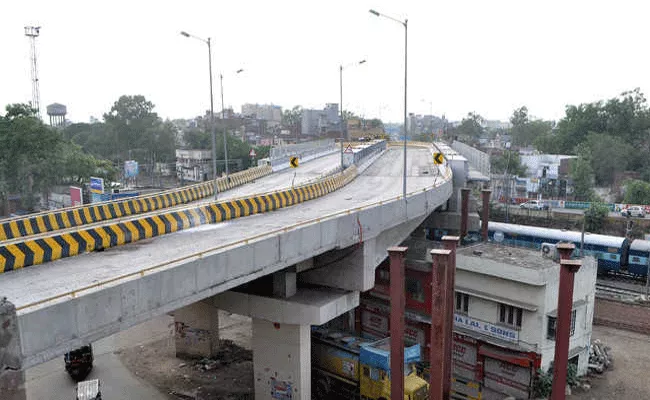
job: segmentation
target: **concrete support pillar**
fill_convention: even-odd
[[[407,247],[390,247],[388,251],[390,259],[390,338],[391,395],[392,399],[404,399],[404,322],[405,300],[405,260]]]
[[[488,189],[483,189],[481,195],[482,193],[482,203],[481,234],[483,242],[488,240],[488,232],[489,210],[489,202],[491,191]]]
[[[291,297],[296,294],[297,289],[296,278],[297,280],[297,275],[294,268],[294,270],[286,270],[277,272],[273,274],[273,295],[276,297],[287,298]]]
[[[445,370],[448,368],[445,361],[446,355],[446,348],[451,347],[451,343],[445,343],[445,335],[447,327],[445,290],[446,271],[451,258],[451,250],[433,249],[430,253],[433,259],[432,268],[432,297],[430,341],[431,342],[430,353],[430,385],[429,400],[440,400],[449,398],[449,392],[445,390]]]
[[[0,298],[0,397],[4,400],[26,400],[25,383],[25,375],[22,366],[22,358],[20,340],[20,334],[18,328],[15,306],[4,298]]]
[[[205,301],[200,301],[177,310],[170,314],[174,315],[176,357],[211,357],[215,356],[219,348],[219,331],[218,310],[212,303]]]
[[[302,400],[311,400],[311,330],[310,325],[298,325],[274,323],[263,319],[253,318],[252,328],[253,334],[252,340],[255,388],[255,400],[283,399]]]
[[[451,369],[452,359],[452,350],[453,330],[454,312],[455,290],[456,251],[460,238],[457,236],[443,236],[442,239],[445,249],[451,251],[448,262],[445,275],[444,290],[446,327],[445,336],[445,366],[444,387],[445,393],[449,392],[451,388],[452,368]]]
[[[556,326],[555,349],[553,375],[554,375],[551,396],[552,400],[564,400],[565,396],[566,378],[568,366],[568,357],[572,306],[573,300],[574,276],[581,266],[581,261],[569,259],[576,246],[571,243],[560,243],[556,246],[560,254],[560,276]]]
[[[469,205],[469,200],[470,188],[461,188],[461,214],[460,237],[465,238],[468,233],[468,227]]]

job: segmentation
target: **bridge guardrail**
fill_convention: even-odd
[[[12,239],[69,228],[157,210],[184,204],[211,196],[214,192],[214,183],[212,180],[186,187],[152,195],[140,196],[120,201],[105,202],[68,208],[61,210],[0,222],[0,242]],[[229,179],[222,177],[217,179],[217,187],[219,192],[225,191],[273,173],[271,166],[260,166],[230,174]]]
[[[356,177],[357,170],[354,166],[333,177],[326,178],[320,182],[305,185],[264,195],[260,195],[208,204],[181,210],[164,212],[157,215],[85,229],[70,233],[64,233],[45,238],[29,239],[19,243],[0,246],[0,274],[14,270],[81,254],[113,247],[198,226],[203,224],[220,222],[286,207],[323,196],[344,186]]]
[[[198,259],[212,252],[243,244],[266,237],[282,233],[296,228],[336,217],[342,215],[348,214],[402,199],[402,195],[392,197],[357,207],[351,208],[301,222],[278,229],[255,235],[217,246],[192,254],[181,257],[125,274],[88,285],[75,290],[69,291],[17,307],[17,311],[21,311],[67,297],[75,298],[79,293],[124,280],[144,275],[180,262],[192,259]],[[436,150],[441,151],[436,144],[423,142],[421,143],[409,142],[409,146],[418,147],[426,147],[430,149],[432,153]],[[409,196],[433,189],[442,185],[445,182],[436,180],[432,185],[418,190],[406,193]],[[445,181],[451,179],[452,175],[451,168],[447,165],[441,165],[440,168],[443,169],[443,177]],[[388,146],[393,146],[389,141]]]

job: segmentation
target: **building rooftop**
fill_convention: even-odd
[[[458,255],[463,256],[486,259],[492,261],[513,266],[535,269],[543,269],[552,268],[556,263],[551,259],[543,257],[539,250],[501,245],[493,242],[487,242],[459,248]]]

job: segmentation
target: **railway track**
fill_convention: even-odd
[[[645,291],[645,287],[639,285],[635,288],[630,289],[621,287],[617,285],[612,285],[600,283],[596,283],[596,296],[603,298],[614,299],[627,302],[637,302],[646,300]]]

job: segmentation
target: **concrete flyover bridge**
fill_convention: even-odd
[[[407,197],[402,199],[402,149],[390,147],[349,184],[323,197],[275,211],[198,227],[180,232],[7,273],[0,275],[0,294],[10,301],[0,308],[0,337],[11,338],[0,342],[0,367],[12,374],[61,355],[72,348],[100,339],[164,313],[174,313],[177,332],[177,352],[209,354],[216,348],[218,337],[215,306],[254,316],[253,332],[256,392],[268,392],[265,387],[257,387],[257,371],[275,369],[285,381],[290,380],[298,398],[309,398],[308,369],[304,364],[309,362],[309,325],[321,324],[358,306],[359,292],[373,288],[375,267],[387,256],[386,248],[401,242],[432,212],[447,201],[453,192],[451,170],[446,164],[434,166],[432,156],[437,149],[430,144],[413,144],[408,148]],[[271,350],[286,351],[295,355],[288,358],[267,356]],[[242,284],[249,284],[246,291],[241,290]]]

